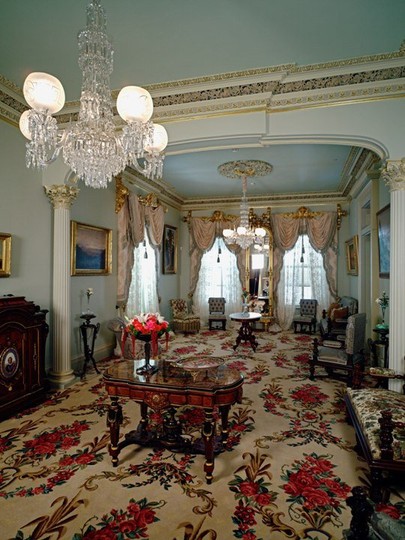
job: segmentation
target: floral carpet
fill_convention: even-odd
[[[102,377],[90,372],[82,382],[49,397],[41,406],[0,423],[0,538],[27,540],[86,539],[119,540],[139,538],[162,540],[342,539],[343,530],[348,528],[351,516],[345,501],[352,486],[369,484],[367,464],[354,451],[354,429],[346,424],[343,400],[345,384],[326,378],[309,381],[307,363],[312,347],[312,337],[300,334],[259,332],[256,352],[243,343],[233,352],[237,329],[231,327],[226,331],[202,331],[198,335],[176,336],[170,343],[167,358],[204,355],[221,356],[228,366],[236,368],[244,375],[243,400],[231,408],[229,435],[223,452],[216,456],[213,483],[206,485],[203,468],[205,456],[184,454],[132,445],[121,450],[118,467],[113,469],[108,451],[109,435],[106,416],[109,399],[104,389]],[[177,417],[187,435],[197,437],[203,420],[202,410],[188,407],[177,410]],[[392,487],[385,509],[397,519],[405,513],[405,490],[403,485]],[[121,434],[137,426],[140,418],[139,407],[135,402],[122,401],[124,418]],[[150,420],[158,425],[162,418],[155,413]],[[101,370],[110,364],[99,363]]]

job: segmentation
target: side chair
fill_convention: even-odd
[[[317,311],[317,307],[318,303],[316,299],[301,299],[300,302],[299,313],[295,315],[293,319],[294,329],[294,333],[298,332],[298,327],[300,332],[307,330],[309,333],[316,332],[316,327],[317,321],[316,317]]]
[[[226,301],[224,297],[211,297],[208,299],[209,309],[209,315],[208,320],[209,326],[209,330],[213,330],[213,324],[218,322],[221,326],[222,330],[226,329],[227,318],[225,314],[225,305]]]

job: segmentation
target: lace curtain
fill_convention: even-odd
[[[222,238],[218,238],[215,242],[210,250],[203,254],[197,284],[194,295],[194,304],[199,313],[201,319],[204,324],[207,324],[209,311],[208,306],[208,297],[222,297],[226,298],[225,311],[227,315],[241,309],[241,300],[242,288],[237,265],[237,260],[234,253],[229,249]],[[219,248],[221,252],[219,255]]]
[[[282,214],[273,214],[271,219],[274,239],[274,255],[273,268],[276,315],[286,328],[291,315],[290,308],[286,305],[282,286],[280,282],[284,256],[286,251],[292,250],[296,243],[300,234],[307,235],[312,248],[322,256],[327,285],[326,289],[329,293],[329,297],[336,297],[337,255],[337,243],[336,212],[325,212],[320,215],[309,218],[296,219]],[[328,301],[323,305],[318,297],[319,309],[328,305]]]
[[[126,199],[124,204],[118,214],[118,274],[117,297],[117,305],[122,308],[127,304],[130,286],[132,278],[132,271],[134,264],[134,250],[145,239],[145,227],[147,227],[149,236],[148,240],[152,246],[156,248],[162,244],[164,225],[164,208],[160,205],[155,208],[140,204],[137,194],[131,193]]]
[[[325,271],[323,258],[322,254],[313,249],[310,243],[307,235],[302,235],[298,240],[292,250],[286,251],[284,255],[283,266],[281,272],[277,290],[278,304],[277,316],[279,324],[283,330],[290,329],[296,307],[302,298],[313,298],[318,300],[318,320],[321,315],[322,309],[327,307],[330,303],[330,294]],[[305,252],[303,253],[304,262],[301,262],[302,250],[302,244]]]
[[[131,274],[131,280],[125,312],[128,317],[132,317],[137,314],[150,312],[154,313],[159,311],[159,305],[157,287],[157,264],[159,259],[157,248],[152,246],[149,240],[147,231],[145,231],[143,242],[134,248],[134,262]]]

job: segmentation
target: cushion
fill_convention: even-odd
[[[341,307],[339,303],[335,302],[337,303],[332,303],[329,307],[327,311],[327,317],[331,318],[332,312],[335,309]]]
[[[330,347],[339,349],[342,348],[342,344],[341,341],[328,340],[324,340],[323,342],[323,346],[326,347]]]
[[[340,307],[332,309],[331,314],[331,318],[332,320],[341,319],[345,319],[348,317],[349,313],[349,308],[347,307]]]

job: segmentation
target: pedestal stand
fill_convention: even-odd
[[[95,370],[99,374],[100,372],[96,366],[96,362],[94,358],[94,353],[95,341],[97,337],[100,327],[100,323],[95,324],[90,321],[97,316],[94,313],[88,312],[83,314],[79,317],[85,321],[80,325],[80,329],[83,342],[85,358],[84,361],[83,370],[81,374],[81,378],[83,378],[86,372],[87,364],[91,361]]]
[[[150,375],[156,372],[158,368],[150,364],[150,360],[151,344],[150,340],[146,340],[148,341],[145,341],[144,349],[145,353],[145,364],[142,366],[136,369],[136,373],[139,374],[144,375],[146,374]]]

